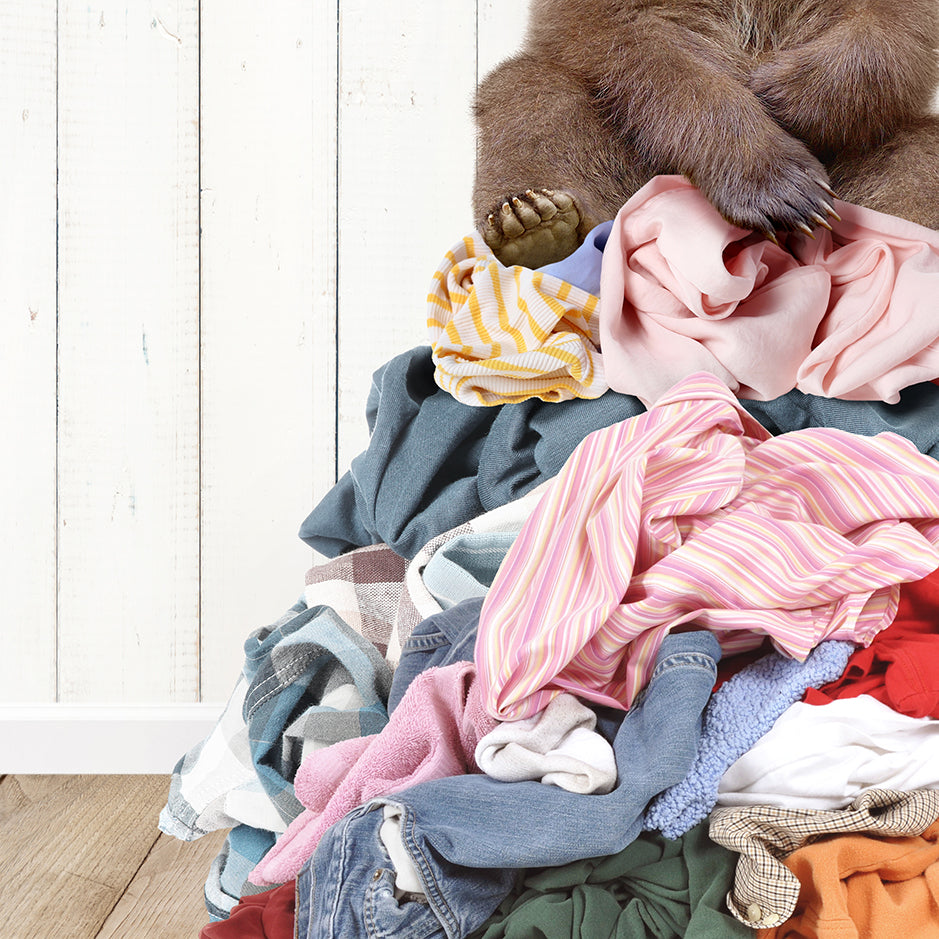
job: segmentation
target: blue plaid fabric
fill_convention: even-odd
[[[160,829],[183,840],[193,840],[211,830],[232,828],[226,846],[215,862],[206,885],[207,904],[213,916],[226,916],[242,894],[254,891],[246,877],[284,829],[304,808],[294,795],[293,780],[305,753],[341,740],[378,733],[387,724],[387,701],[393,669],[373,644],[349,627],[329,606],[310,606],[300,599],[278,622],[253,632],[246,641],[244,670],[223,714],[209,738],[190,750],[174,768],[168,802],[160,817]]]

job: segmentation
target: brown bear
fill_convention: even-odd
[[[596,223],[613,217],[624,202],[654,175],[683,173],[733,225],[766,233],[813,229],[833,215],[832,195],[939,229],[939,118],[929,112],[939,77],[936,49],[939,39],[939,0],[531,0],[528,29],[521,52],[498,66],[481,83],[474,106],[479,138],[473,209],[485,240],[503,263],[537,267],[568,255]]]

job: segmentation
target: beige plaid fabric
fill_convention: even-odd
[[[415,627],[427,617],[441,612],[440,604],[423,583],[422,572],[434,553],[460,535],[477,533],[518,532],[532,512],[548,485],[547,480],[518,499],[483,514],[436,536],[409,562],[396,554],[387,544],[377,544],[358,548],[313,567],[306,574],[305,602],[311,607],[321,604],[330,607],[354,630],[373,643],[393,667],[397,665],[404,644]]]
[[[385,657],[397,612],[406,569],[408,562],[384,543],[358,548],[325,563],[313,567],[306,574],[305,600],[310,607],[321,604],[331,607],[354,630],[373,643]]]
[[[502,532],[518,532],[531,514],[551,481],[546,480],[518,499],[483,514],[432,539],[408,564],[395,618],[385,658],[395,666],[400,659],[403,646],[413,629],[424,619],[441,611],[441,606],[422,581],[422,573],[434,553],[455,538],[463,534]]]
[[[736,869],[734,884],[726,899],[728,907],[737,919],[754,928],[767,928],[780,925],[792,916],[798,900],[800,885],[794,874],[785,867],[781,860],[799,848],[826,835],[853,833],[888,836],[920,835],[939,818],[939,790],[918,789],[907,792],[884,789],[869,789],[842,810],[789,809],[772,806],[718,807],[711,812],[709,834],[715,842],[740,854]]]

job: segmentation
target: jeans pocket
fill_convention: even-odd
[[[395,871],[391,866],[376,869],[365,891],[364,904],[364,920],[369,939],[430,939],[444,936],[443,928],[426,899],[412,894],[397,897],[395,887]]]

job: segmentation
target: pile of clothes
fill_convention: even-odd
[[[217,727],[177,764],[159,827],[184,841],[230,829],[206,882],[207,939],[363,936],[517,937],[939,936],[939,486],[939,234],[843,203],[833,233],[786,235],[778,245],[729,226],[680,178],[655,179],[570,257],[539,271],[503,267],[474,234],[449,251],[430,285],[429,344],[397,355],[376,372],[368,401],[369,446],[303,523],[299,536],[328,560],[307,572],[302,596],[281,618],[247,637],[243,670]]]

